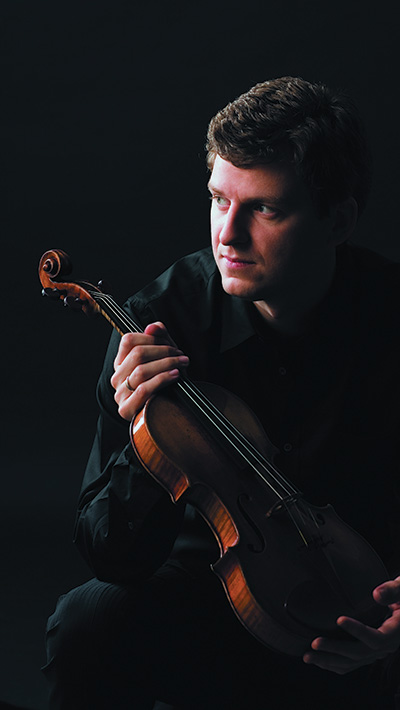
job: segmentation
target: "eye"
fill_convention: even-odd
[[[254,206],[255,211],[259,212],[260,214],[268,216],[276,214],[276,210],[272,208],[265,204],[260,203],[256,203]]]
[[[218,194],[211,194],[210,198],[212,201],[214,203],[220,207],[225,207],[229,205],[229,203],[228,199]]]

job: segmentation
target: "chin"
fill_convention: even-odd
[[[263,297],[260,292],[262,290],[255,288],[253,284],[248,284],[241,282],[236,279],[226,278],[222,280],[222,286],[225,292],[229,295],[251,301],[262,300]]]

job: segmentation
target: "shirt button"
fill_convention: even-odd
[[[283,376],[287,374],[287,371],[285,367],[284,366],[280,366],[278,371],[281,376]]]
[[[128,528],[131,530],[133,530],[134,526],[133,522],[129,521],[128,524]]]
[[[283,447],[283,450],[287,453],[291,452],[293,448],[292,444],[290,442],[286,442]]]

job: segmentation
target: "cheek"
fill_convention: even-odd
[[[259,235],[259,239],[253,240],[253,246],[265,263],[271,264],[274,263],[278,264],[287,260],[290,256],[293,245],[290,239],[287,238],[287,235],[276,230],[271,230]]]
[[[217,248],[219,241],[219,231],[215,218],[211,217],[210,223],[210,227],[211,243],[214,251],[214,253]]]

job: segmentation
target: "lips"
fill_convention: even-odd
[[[230,268],[241,268],[254,264],[254,262],[253,261],[241,259],[237,257],[222,256],[223,259],[226,265]]]

